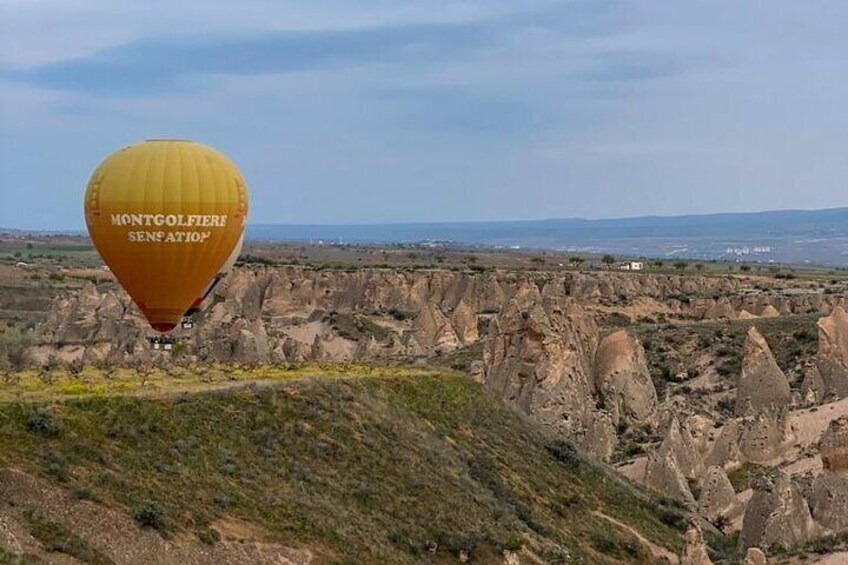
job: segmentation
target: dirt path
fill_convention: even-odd
[[[813,561],[817,565],[845,565],[848,561],[848,552],[840,552],[824,556],[817,561]]]
[[[592,511],[593,514],[611,523],[630,534],[635,538],[643,545],[649,549],[654,558],[665,558],[670,564],[677,565],[679,562],[679,557],[675,554],[664,547],[660,546],[646,538],[636,530],[614,518],[599,511]]]

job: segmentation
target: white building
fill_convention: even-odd
[[[619,264],[619,270],[640,271],[644,269],[644,263],[639,261],[630,261]]]

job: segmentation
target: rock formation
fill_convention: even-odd
[[[695,441],[687,428],[681,425],[677,417],[673,415],[669,421],[668,427],[662,445],[662,447],[673,452],[678,466],[684,477],[694,479],[700,477],[704,471],[704,464],[703,459],[696,446]]]
[[[484,350],[485,385],[502,396],[504,400],[530,415],[549,429],[573,441],[585,449],[603,458],[610,456],[615,439],[615,432],[610,418],[596,409],[591,395],[594,354],[598,338],[595,323],[573,302],[568,300],[545,298],[540,301],[532,300],[523,306],[518,300],[492,321]]]
[[[721,517],[726,516],[736,507],[736,494],[724,470],[720,467],[712,466],[707,471],[701,484],[701,491],[698,500],[699,513],[710,521],[714,521]]]
[[[695,507],[695,501],[685,476],[680,467],[673,451],[668,446],[664,445],[655,451],[649,453],[645,471],[644,484],[662,495],[676,499],[689,507]]]
[[[824,401],[828,393],[828,389],[817,365],[813,363],[809,363],[804,368],[804,378],[802,382],[800,391],[802,396],[803,403],[807,405],[815,405]]]
[[[786,437],[785,425],[785,419],[782,411],[773,409],[761,411],[754,416],[745,417],[740,421],[739,450],[744,461],[756,463],[766,463],[770,462],[782,454]]]
[[[760,317],[765,318],[772,318],[779,317],[780,313],[771,303],[765,306],[760,314]]]
[[[665,275],[652,273],[500,272],[471,273],[435,269],[410,271],[364,268],[355,270],[257,266],[236,268],[217,288],[190,331],[177,331],[188,357],[213,350],[216,360],[239,362],[248,360],[224,357],[244,351],[253,356],[252,347],[234,347],[234,342],[250,338],[232,324],[239,318],[263,323],[271,361],[285,358],[286,350],[307,359],[313,350],[332,358],[413,356],[446,353],[480,340],[479,325],[517,300],[570,297],[593,304],[614,300],[629,304],[648,301],[665,311],[684,318],[702,317],[707,309],[743,308],[741,298],[727,299],[742,289],[745,283],[738,278]],[[128,296],[108,282],[95,287],[93,283],[56,302],[37,332],[38,345],[30,350],[32,360],[43,363],[49,357],[99,359],[105,356],[131,363],[135,352],[145,352],[151,331]],[[773,302],[788,312],[829,311],[841,300],[840,296],[803,294],[786,297],[766,287],[747,308],[752,312]],[[358,315],[383,328],[371,335],[350,335],[324,322],[333,312],[343,315]],[[208,339],[231,341],[229,346],[209,345]],[[325,346],[313,348],[316,333]],[[302,324],[314,324],[305,331],[301,329]]]
[[[837,305],[832,311],[830,315],[822,318],[817,322],[819,341],[819,346],[817,360],[817,365],[827,392],[841,398],[848,396],[848,315],[842,307]]]
[[[701,530],[697,527],[693,527],[686,531],[686,542],[683,549],[680,560],[680,565],[712,565],[713,563],[709,557]]]
[[[752,481],[754,493],[745,511],[740,539],[740,545],[743,550],[752,547],[772,548],[776,546],[788,549],[795,545],[807,542],[817,536],[818,530],[813,521],[806,501],[797,488],[786,475],[778,470],[771,473],[764,473]]]
[[[720,297],[719,299],[710,301],[704,312],[702,317],[707,320],[728,319],[734,319],[737,315],[735,309],[727,297]]]
[[[621,422],[638,423],[645,421],[655,410],[657,405],[657,395],[648,368],[643,347],[638,339],[632,337],[624,330],[618,330],[608,335],[600,341],[595,357],[595,387],[602,397],[604,406],[610,413],[616,426]]]
[[[808,497],[812,515],[817,522],[836,532],[848,531],[848,417],[843,417],[831,422],[819,445],[823,467],[823,472],[813,480]]]
[[[731,420],[724,425],[715,441],[709,454],[706,459],[706,466],[716,466],[725,468],[742,462],[743,458],[739,446],[740,427],[737,420]]]
[[[743,564],[744,565],[768,565],[767,559],[765,555],[761,549],[754,547],[749,547],[746,552],[745,558]]]
[[[767,409],[784,409],[790,403],[790,388],[786,377],[778,366],[767,343],[761,334],[754,326],[748,332],[744,347],[743,356],[742,371],[737,388],[736,411],[737,415],[745,415],[754,416]]]

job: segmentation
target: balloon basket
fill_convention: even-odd
[[[175,338],[167,336],[156,336],[148,338],[151,345],[151,348],[155,351],[172,351],[179,342],[179,340]]]

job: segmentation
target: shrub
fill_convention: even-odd
[[[133,518],[141,527],[153,529],[163,533],[167,531],[165,513],[162,507],[156,501],[146,500],[137,506],[133,513]]]
[[[57,420],[52,411],[49,407],[35,407],[29,414],[27,418],[27,428],[32,432],[47,437],[56,437],[60,435],[62,430],[61,422]]]
[[[196,530],[197,537],[204,543],[209,545],[213,545],[219,541],[220,541],[221,537],[218,531],[213,528],[207,527]]]
[[[559,462],[569,468],[576,468],[581,465],[582,461],[579,453],[571,443],[563,440],[554,440],[545,445],[548,452]]]
[[[94,493],[89,487],[85,486],[79,486],[73,489],[72,493],[75,498],[79,500],[88,500],[95,501],[99,499],[97,497]]]
[[[676,529],[681,530],[685,528],[687,524],[687,519],[684,513],[677,510],[669,508],[661,508],[659,514],[660,520],[667,525]]]
[[[62,483],[67,483],[71,478],[65,462],[63,460],[55,459],[45,463],[44,472],[58,481]]]

